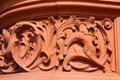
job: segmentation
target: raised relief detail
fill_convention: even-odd
[[[111,47],[113,40],[111,37],[113,34],[112,30],[113,26],[113,22],[109,19],[102,19],[102,20],[91,17],[87,18],[83,17],[70,16],[69,18],[65,17],[49,17],[48,19],[39,21],[22,21],[17,23],[8,29],[4,29],[2,30],[2,34],[0,36],[0,71],[4,73],[9,73],[23,71],[30,71],[39,68],[39,70],[50,71],[48,70],[57,69],[63,71],[73,71],[71,70],[80,71],[85,71],[89,72],[99,70],[108,72],[106,68],[110,67],[113,51]]]

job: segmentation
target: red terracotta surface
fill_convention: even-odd
[[[120,60],[119,56],[120,50],[120,44],[119,40],[120,28],[119,29],[120,23],[120,2],[115,0],[109,0],[111,1],[105,0],[67,0],[8,0],[4,1],[0,0],[0,80],[42,80],[40,79],[47,80],[67,80],[65,79],[75,80],[79,79],[80,80],[120,80],[119,74],[120,72]]]

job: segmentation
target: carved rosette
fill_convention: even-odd
[[[42,70],[48,71],[53,69],[59,69],[62,65],[62,71],[70,71],[74,70],[79,71],[93,71],[100,70],[104,71],[106,69],[106,65],[110,65],[111,61],[109,60],[111,59],[113,50],[110,48],[111,44],[110,36],[109,36],[112,30],[113,24],[111,20],[109,19],[97,20],[93,17],[86,18],[73,16],[68,17],[70,18],[64,17],[50,17],[46,20],[36,21],[22,21],[17,23],[8,29],[3,29],[2,33],[0,36],[0,68],[1,72],[5,73],[9,73],[21,71],[21,70],[30,71],[35,69],[38,68]]]

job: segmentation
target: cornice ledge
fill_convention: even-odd
[[[82,1],[84,0],[68,0],[70,1],[66,0],[48,0],[50,1],[43,0],[45,1],[41,0],[33,0],[27,1],[29,0],[24,0],[23,2],[17,3],[12,5],[5,9],[1,9],[0,14],[0,26],[5,26],[9,24],[12,24],[12,22],[19,20],[27,19],[34,18],[32,19],[36,18],[48,16],[66,15],[86,15],[91,16],[91,15],[103,17],[107,17],[114,18],[120,15],[120,6],[117,4],[110,4],[111,1],[104,0],[100,0],[94,1],[88,0]],[[113,1],[113,3],[120,3],[120,2]],[[105,3],[106,2],[108,3]]]

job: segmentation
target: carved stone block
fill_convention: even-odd
[[[16,0],[12,2],[12,0],[7,2],[0,0],[0,40],[0,75],[2,75],[0,79],[7,80],[16,80],[17,77],[23,80],[30,79],[34,80],[44,79],[49,80],[47,79],[53,80],[55,79],[60,80],[64,80],[68,79],[72,80],[77,79],[81,79],[88,80],[88,76],[92,80],[104,80],[108,79],[113,80],[119,80],[120,78],[118,74],[120,73],[120,49],[119,51],[120,45],[120,41],[119,43],[120,37],[119,38],[120,30],[119,28],[120,24],[120,18],[117,16],[120,16],[120,1],[114,1],[100,0],[94,1],[84,0],[86,1],[78,0],[53,0],[49,1],[37,0],[31,0],[27,1],[27,0],[20,1],[20,0],[16,1]],[[32,77],[30,78],[26,77],[25,75]],[[16,78],[12,78],[16,74]],[[97,75],[94,77],[92,76]]]
[[[55,18],[53,17],[49,17],[48,19],[37,21],[24,21],[18,22],[14,25],[11,27],[7,29],[3,29],[1,37],[1,51],[0,49],[1,55],[1,71],[5,73],[17,72],[17,71],[21,70],[30,71],[38,67],[41,71],[42,70],[48,71],[53,69],[63,71],[70,71],[74,70],[81,71],[88,71],[86,72],[100,70],[104,72],[110,71],[114,71],[111,63],[112,63],[112,59],[114,48],[113,43],[114,45],[113,30],[113,21],[110,19],[106,18],[102,20],[98,20],[93,17],[86,18],[84,17],[69,16],[69,18],[64,18],[59,16]]]

